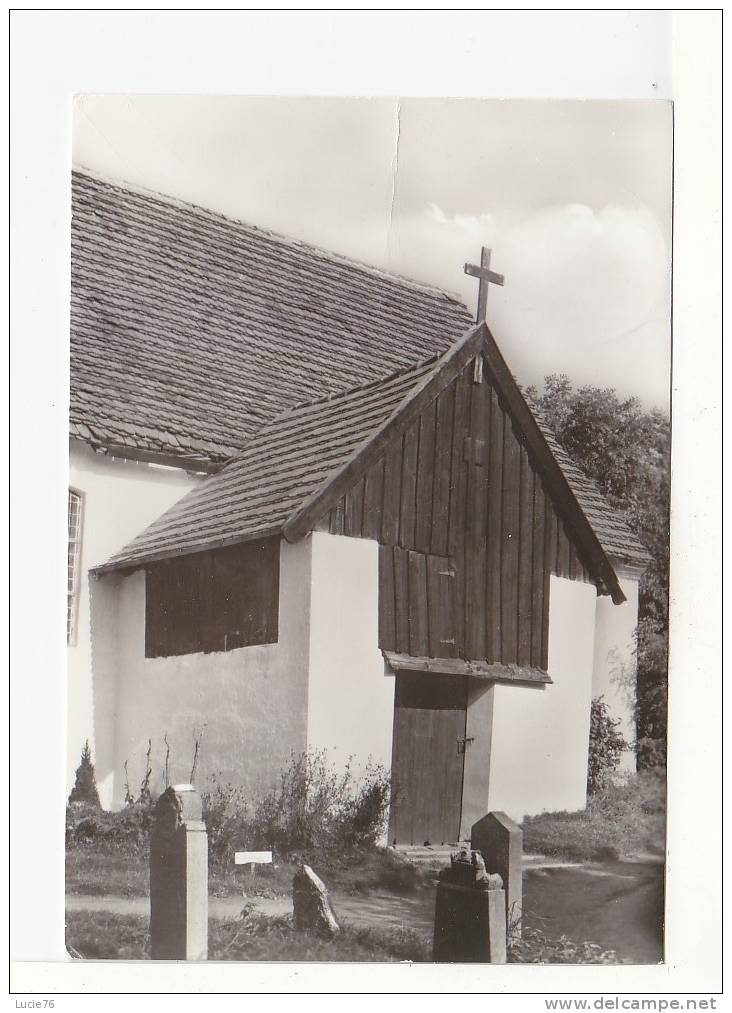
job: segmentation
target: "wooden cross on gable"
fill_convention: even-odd
[[[481,253],[481,266],[465,263],[464,272],[469,275],[479,278],[478,304],[476,318],[477,323],[485,321],[486,315],[488,292],[488,287],[491,282],[503,287],[505,280],[504,276],[490,270],[490,264],[491,250],[482,246]]]
[[[481,247],[481,266],[465,263],[464,268],[464,273],[479,278],[478,304],[476,316],[476,323],[485,322],[487,306],[488,286],[492,283],[503,286],[505,281],[504,276],[490,270],[490,264],[491,250],[485,247]],[[474,363],[473,382],[477,384],[483,383],[483,354],[476,356]]]

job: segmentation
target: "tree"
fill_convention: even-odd
[[[652,560],[640,582],[637,645],[638,678],[637,733],[640,766],[664,761],[665,755],[668,634],[670,459],[670,420],[661,411],[644,409],[637,398],[622,398],[613,390],[586,386],[576,389],[566,375],[546,376],[541,394],[534,388],[528,388],[527,393],[538,405],[564,448],[583,471],[596,482],[612,506],[624,514],[629,525],[649,552]]]
[[[95,773],[88,740],[87,740],[81,754],[81,762],[76,771],[75,783],[68,799],[69,803],[80,802],[90,804],[97,808],[101,808],[95,777]]]
[[[591,705],[587,784],[587,792],[591,795],[600,792],[612,782],[612,778],[620,763],[623,751],[629,747],[619,730],[620,721],[612,718],[609,709],[602,696],[593,699]]]

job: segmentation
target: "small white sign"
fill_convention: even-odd
[[[272,851],[245,851],[245,852],[235,852],[235,865],[258,864],[271,864],[273,860]]]

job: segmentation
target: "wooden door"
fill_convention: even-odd
[[[458,840],[461,812],[467,700],[467,677],[400,672],[396,677],[392,771],[392,797],[389,838],[392,843],[414,845],[453,843]]]

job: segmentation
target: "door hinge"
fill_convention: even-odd
[[[468,746],[474,741],[474,737],[458,737],[457,742],[458,750],[458,754],[464,754]]]

